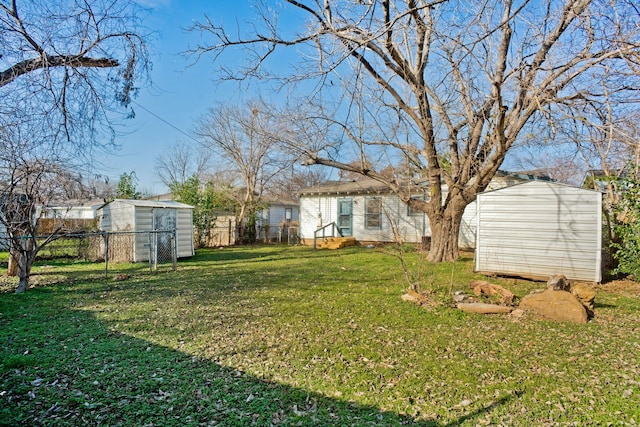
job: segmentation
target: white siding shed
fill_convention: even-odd
[[[530,181],[477,195],[477,230],[475,260],[475,271],[487,274],[500,274],[527,277],[545,280],[554,275],[565,275],[568,279],[601,282],[602,206],[602,193],[594,191],[546,181]]]
[[[176,246],[178,258],[183,257],[189,257],[195,255],[193,239],[193,225],[192,206],[173,201],[161,201],[116,199],[99,208],[97,212],[99,220],[99,228],[104,231],[116,231],[147,232],[157,230],[169,230],[175,228],[176,232]],[[141,234],[134,239],[134,262],[148,261],[148,237]]]

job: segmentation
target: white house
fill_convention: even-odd
[[[299,219],[299,204],[295,201],[274,200],[266,200],[267,206],[258,213],[257,230],[259,239],[263,239],[269,241],[277,241],[286,240],[289,235],[291,226],[298,223]]]
[[[300,193],[300,237],[303,244],[313,244],[315,232],[325,227],[324,235],[335,234],[338,229],[343,236],[354,236],[358,242],[394,242],[394,225],[405,242],[420,242],[423,236],[431,234],[424,213],[411,210],[385,185],[371,179],[362,179],[357,181],[340,181],[323,183],[304,189]]]
[[[41,218],[73,220],[93,220],[97,218],[97,210],[106,203],[100,199],[93,199],[91,200],[72,200],[56,203],[50,203],[46,206],[40,208],[41,212],[39,216]]]
[[[355,237],[358,242],[395,242],[394,230],[404,242],[417,243],[422,241],[423,236],[432,236],[427,216],[423,212],[411,209],[404,203],[385,185],[368,177],[355,181],[338,181],[322,183],[302,190],[300,194],[300,237],[303,244],[313,245],[314,236],[321,237],[323,232],[327,235],[331,234],[334,227],[340,230],[342,235]],[[468,206],[463,216],[459,240],[460,246],[464,248],[475,248],[476,212],[475,202]],[[549,179],[525,173],[516,173],[500,172],[489,185],[489,189],[499,188],[534,179]],[[428,198],[428,189],[426,186],[422,192],[412,196]]]
[[[104,231],[123,232],[138,232],[133,242],[133,262],[149,261],[149,243],[148,232],[164,230],[176,230],[176,245],[177,257],[189,257],[194,255],[192,206],[173,201],[161,201],[116,199],[101,206],[97,211],[99,222],[99,228]]]

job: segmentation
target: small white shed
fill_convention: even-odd
[[[568,279],[601,282],[602,208],[602,193],[595,191],[546,181],[530,181],[500,189],[482,193],[477,196],[477,230],[475,260],[475,271],[487,274],[500,274],[526,277],[545,280],[554,275],[565,275]]]
[[[123,232],[138,232],[134,240],[133,257],[132,262],[139,262],[148,261],[148,238],[143,232],[176,229],[176,243],[177,257],[189,257],[195,255],[193,239],[193,225],[192,206],[174,201],[163,201],[116,199],[98,208],[97,213],[99,221],[99,228],[104,231]]]

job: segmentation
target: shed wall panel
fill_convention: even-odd
[[[113,202],[103,207],[100,220],[101,222],[101,229],[108,231],[134,231],[133,211],[134,212],[133,207],[122,203]]]
[[[176,226],[176,241],[177,257],[189,257],[195,255],[193,243],[194,240],[193,235],[193,228],[192,209],[180,209],[177,211]]]
[[[153,213],[152,208],[147,207],[135,206],[134,211],[135,231],[140,232],[149,231],[153,230]],[[145,234],[136,234],[134,249],[134,262],[144,262],[149,260],[149,237]]]
[[[562,274],[571,279],[599,282],[601,278],[601,194],[593,191],[547,182],[534,181],[480,194],[477,199],[477,232],[476,267],[477,271],[529,277],[547,277]]]

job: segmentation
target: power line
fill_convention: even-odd
[[[201,143],[191,135],[168,121],[152,111],[142,105],[136,101],[132,101],[134,104],[141,108],[145,111],[164,123],[179,132],[187,137],[197,143]]]

